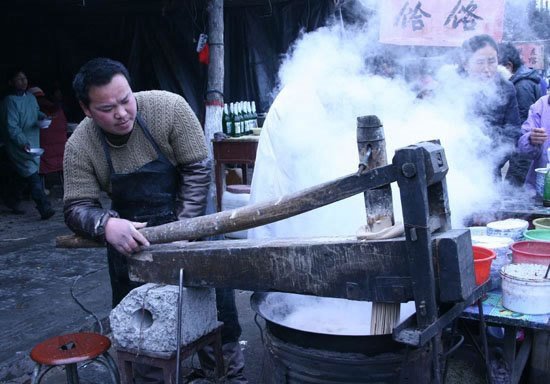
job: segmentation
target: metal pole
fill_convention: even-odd
[[[177,345],[176,354],[176,384],[181,384],[180,366],[181,364],[180,358],[181,350],[181,333],[182,323],[183,289],[183,268],[180,268],[179,275],[179,288],[177,312],[177,336],[176,341]]]

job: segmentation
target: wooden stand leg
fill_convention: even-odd
[[[133,371],[132,362],[125,359],[121,357],[121,353],[117,352],[117,357],[121,384],[133,384]]]
[[[530,365],[529,384],[550,383],[550,331],[536,330],[534,331]]]
[[[76,364],[67,364],[65,367],[67,382],[69,384],[79,384],[79,379]]]

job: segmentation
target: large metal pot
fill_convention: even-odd
[[[404,345],[393,340],[391,335],[370,335],[370,328],[371,304],[367,302],[352,302],[342,299],[335,299],[275,292],[255,292],[251,298],[251,305],[254,311],[266,320],[266,327],[270,332],[281,340],[288,341],[306,348],[316,348],[341,352],[354,352],[369,355],[395,351],[403,349]],[[288,321],[291,314],[296,310],[299,305],[314,306],[320,303],[330,308],[331,303],[348,302],[354,305],[354,313],[357,313],[358,305],[365,308],[365,327],[359,329],[355,323],[349,328],[331,327],[326,331],[320,331],[316,324],[307,325],[292,323]],[[342,311],[342,321],[350,319],[351,314],[347,311]],[[402,318],[410,313],[410,309],[406,314],[402,314]],[[319,322],[324,321],[320,317]]]
[[[393,340],[391,335],[382,335],[370,336],[370,325],[366,326],[361,335],[358,329],[347,330],[330,327],[332,332],[322,332],[314,324],[304,327],[286,322],[298,305],[308,306],[312,302],[338,300],[300,295],[296,295],[274,292],[255,292],[251,298],[251,305],[255,312],[266,320],[264,341],[268,356],[262,384],[287,384],[400,383],[420,383],[429,382],[431,355],[429,348],[425,347],[420,349],[410,348]],[[365,319],[370,316],[370,304],[340,300],[348,303],[364,305],[366,309],[364,313]],[[356,316],[357,312],[338,309],[343,318]],[[322,323],[327,321],[319,316],[309,323]]]

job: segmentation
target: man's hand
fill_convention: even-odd
[[[530,134],[529,139],[532,145],[540,145],[544,143],[548,138],[545,128],[533,128]]]
[[[105,226],[105,239],[110,244],[119,252],[127,256],[132,254],[141,250],[141,246],[149,246],[150,244],[147,240],[138,230],[145,227],[147,223],[133,222],[123,219],[111,217],[107,222]]]

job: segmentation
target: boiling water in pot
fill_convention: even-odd
[[[372,306],[371,302],[356,301],[341,299],[272,292],[267,295],[265,301],[260,304],[259,308],[262,316],[275,323],[291,328],[314,333],[349,336],[359,336],[370,335],[371,316]],[[400,322],[415,312],[414,302],[410,302],[401,304]]]

